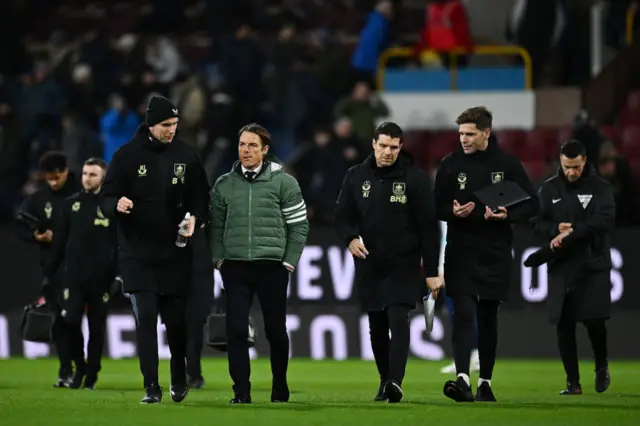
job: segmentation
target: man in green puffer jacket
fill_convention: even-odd
[[[273,379],[271,402],[288,402],[289,390],[286,377],[288,368],[289,342],[286,326],[286,304],[289,275],[295,268],[300,258],[309,230],[305,203],[298,183],[292,176],[284,172],[282,165],[265,158],[270,146],[271,136],[265,128],[254,123],[244,126],[239,132],[239,159],[230,172],[217,179],[211,194],[209,237],[214,264],[220,271],[226,293],[226,312],[227,352],[234,393],[231,404],[251,403],[250,362],[247,344],[249,313],[254,293],[258,297],[262,309],[267,339],[269,343]]]

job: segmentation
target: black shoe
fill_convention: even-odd
[[[247,397],[245,398],[236,396],[230,400],[230,404],[251,404],[251,397]]]
[[[461,377],[458,377],[456,381],[449,380],[445,384],[443,390],[444,395],[453,400],[457,402],[474,402],[474,398],[471,386],[467,384],[465,380]]]
[[[392,380],[388,380],[385,385],[383,392],[385,399],[390,403],[396,403],[400,402],[403,397],[403,392],[400,384]]]
[[[477,389],[475,397],[475,401],[490,402],[497,402],[497,401],[492,391],[492,389],[488,382],[483,382]]]
[[[284,403],[289,402],[290,394],[289,388],[286,382],[282,383],[272,385],[271,402],[276,403]]]
[[[160,403],[163,395],[162,388],[156,383],[146,387],[145,396],[140,402],[142,404],[151,404]]]
[[[177,403],[182,402],[186,397],[188,393],[188,387],[185,383],[181,385],[171,385],[170,390],[170,394],[173,401]]]
[[[384,394],[385,381],[381,381],[378,391],[373,400],[377,402],[382,401],[386,401]]]
[[[56,383],[52,385],[55,388],[69,388],[72,383],[73,379],[72,377],[59,377]]]
[[[608,366],[606,366],[596,370],[595,379],[595,388],[596,392],[601,393],[607,390],[610,384],[610,376]]]
[[[581,395],[583,392],[580,383],[572,382],[567,382],[567,388],[559,393],[561,394],[559,395]]]
[[[202,389],[205,387],[205,383],[206,383],[203,377],[201,376],[199,377],[188,377],[188,381],[187,381],[189,389]]]
[[[69,387],[73,389],[79,389],[82,385],[86,372],[86,368],[87,367],[82,364],[77,365],[77,366]]]
[[[85,377],[83,388],[86,389],[95,390],[95,386],[96,384],[98,379],[96,374],[92,373],[88,373]]]

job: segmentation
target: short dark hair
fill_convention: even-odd
[[[62,172],[68,168],[67,162],[67,158],[63,152],[57,151],[49,151],[42,155],[39,161],[39,169],[43,172],[47,173],[58,172]]]
[[[478,130],[484,131],[492,128],[492,124],[493,116],[491,112],[484,106],[478,106],[469,108],[464,111],[458,116],[455,123],[459,125],[464,124],[475,124]]]
[[[244,126],[240,129],[238,133],[239,138],[243,132],[255,133],[254,134],[258,135],[264,147],[265,146],[271,146],[271,135],[268,130],[264,127],[256,123],[251,123]]]
[[[87,159],[84,163],[84,165],[90,166],[94,166],[94,165],[98,166],[104,170],[108,169],[107,168],[107,164],[103,159],[95,157],[94,157]]]
[[[572,159],[576,158],[580,156],[586,157],[586,149],[582,142],[575,139],[571,139],[566,142],[560,147],[560,155],[563,155],[568,158]]]
[[[375,128],[374,139],[377,141],[380,135],[385,135],[393,139],[399,138],[402,144],[403,132],[399,125],[393,122],[383,122]]]

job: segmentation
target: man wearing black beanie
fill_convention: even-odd
[[[159,403],[163,397],[158,378],[158,351],[156,326],[158,313],[165,325],[171,356],[171,396],[173,401],[180,402],[185,398],[188,390],[185,361],[187,344],[186,303],[190,285],[192,261],[192,248],[189,240],[196,226],[201,226],[208,210],[208,181],[203,165],[195,148],[175,138],[179,119],[179,110],[167,98],[153,95],[148,104],[145,121],[137,130],[131,141],[121,147],[114,155],[107,172],[101,195],[101,208],[104,215],[116,220],[118,224],[119,262],[124,292],[129,293],[136,322],[138,354],[146,392],[141,403]]]

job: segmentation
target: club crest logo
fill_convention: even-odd
[[[390,198],[390,203],[398,203],[405,204],[407,201],[407,196],[405,195],[406,189],[406,184],[403,182],[394,182],[392,185],[392,190],[393,194]]]
[[[186,165],[183,163],[178,163],[174,164],[174,173],[175,177],[180,178],[182,178],[184,175],[186,171]]]
[[[459,185],[459,189],[462,190],[464,190],[466,186],[467,181],[467,177],[465,173],[463,172],[462,172],[458,174],[457,181]]]
[[[498,183],[504,180],[504,173],[502,172],[492,172],[491,175],[491,179],[493,184]]]

